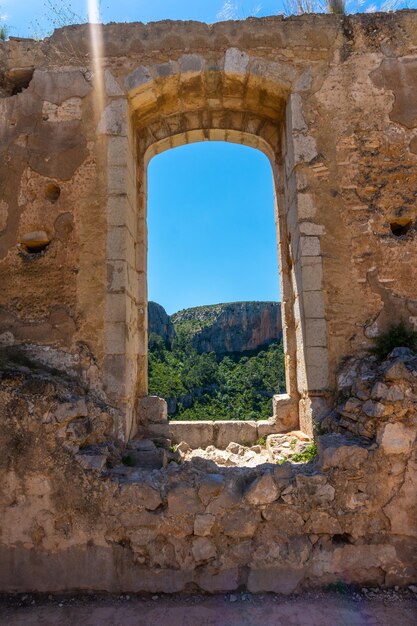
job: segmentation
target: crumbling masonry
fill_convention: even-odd
[[[416,577],[417,519],[416,503],[417,359],[408,350],[396,350],[384,363],[367,356],[371,338],[401,319],[417,328],[416,247],[417,133],[417,12],[405,11],[393,14],[254,19],[210,25],[188,22],[66,27],[42,42],[16,38],[0,44],[0,485],[0,589],[5,590],[46,590],[91,589],[117,591],[233,590],[243,584],[253,591],[283,591],[338,581],[380,584],[407,584]],[[269,157],[274,175],[288,394],[274,398],[274,416],[262,422],[169,426],[162,401],[147,396],[146,173],[150,158],[164,150],[202,140],[227,140],[260,149]],[[195,448],[201,443],[254,442],[263,435],[298,428],[311,435],[316,426],[319,457],[307,464],[262,465],[255,468],[220,468],[210,462],[171,463],[164,469],[129,468],[121,462],[126,445],[150,446],[143,437],[185,439]]]

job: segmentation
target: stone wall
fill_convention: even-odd
[[[339,375],[339,394],[347,400],[325,419],[323,434],[317,436],[319,455],[307,463],[263,463],[255,467],[223,467],[198,455],[182,464],[172,460],[163,468],[154,463],[156,453],[173,459],[175,454],[143,439],[131,442],[127,450],[109,438],[116,415],[93,391],[87,392],[78,381],[64,381],[48,368],[33,365],[32,370],[10,360],[1,380],[0,401],[2,408],[0,478],[2,486],[0,502],[0,589],[4,591],[52,591],[92,589],[118,592],[231,591],[245,585],[251,592],[272,591],[286,594],[302,588],[339,582],[376,586],[405,585],[415,582],[417,545],[416,469],[417,397],[417,356],[403,350],[378,363],[375,358],[349,361]],[[360,429],[367,419],[372,425],[365,433]]]
[[[375,15],[278,17],[208,25],[197,23],[114,24],[93,28],[103,52],[98,62],[91,57],[89,26],[62,28],[43,41],[13,39],[0,45],[0,247],[1,439],[1,586],[5,589],[63,589],[86,588],[119,590],[233,589],[244,583],[252,590],[287,590],[339,580],[404,585],[416,574],[412,560],[416,526],[412,506],[415,481],[415,367],[413,359],[393,355],[391,361],[402,362],[399,384],[385,375],[390,363],[371,367],[372,389],[354,382],[370,364],[354,369],[344,390],[338,388],[337,371],[347,358],[361,359],[369,347],[371,338],[399,319],[416,326],[417,296],[412,271],[416,264],[417,112],[416,106],[417,16],[414,11]],[[147,397],[146,171],[149,160],[163,150],[199,140],[227,140],[262,149],[270,158],[275,184],[288,397],[276,399],[269,430],[299,426],[310,435],[321,418],[327,433],[319,438],[320,455],[314,463],[237,470],[191,463],[152,471],[122,466],[123,447],[133,435],[168,433],[160,403]]]

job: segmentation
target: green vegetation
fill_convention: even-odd
[[[296,453],[292,453],[276,462],[280,465],[286,462],[299,463],[307,463],[311,461],[317,457],[318,451],[317,447],[315,443],[311,443],[303,452]]]
[[[284,357],[282,343],[275,343],[253,354],[223,356],[218,359],[214,353],[199,354],[192,346],[188,332],[180,325],[177,331],[172,350],[167,349],[161,337],[151,333],[149,340],[149,393],[167,399],[172,419],[187,420],[197,420],[208,419],[212,420],[229,419],[245,420],[252,419],[266,419],[272,415],[272,395],[285,391],[285,380]]]
[[[407,327],[403,321],[399,323],[391,326],[386,332],[381,334],[373,339],[374,345],[371,349],[371,352],[382,359],[386,358],[393,349],[397,347],[407,347],[414,351],[417,351],[417,332],[412,329]]]

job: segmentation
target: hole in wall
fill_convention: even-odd
[[[399,237],[406,235],[409,231],[412,225],[412,220],[407,218],[401,218],[390,223],[390,227],[391,231],[394,236]]]
[[[14,68],[10,69],[4,73],[3,80],[4,89],[9,96],[13,96],[18,94],[27,89],[33,77],[34,71],[34,67],[24,68]]]
[[[347,545],[353,543],[352,540],[352,536],[346,533],[342,533],[344,534],[337,534],[333,535],[332,539],[332,543],[335,545]]]
[[[45,196],[48,201],[53,204],[56,203],[60,196],[61,192],[60,186],[54,183],[51,183],[47,185],[45,192]]]
[[[23,235],[19,242],[20,249],[28,254],[34,255],[38,255],[44,252],[48,247],[51,241],[50,237],[49,237],[45,231],[33,231]]]

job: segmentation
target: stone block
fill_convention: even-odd
[[[230,48],[226,50],[224,62],[224,68],[225,72],[241,74],[245,74],[249,63],[249,56],[247,53],[236,48]]]
[[[127,189],[127,170],[125,166],[109,166],[107,172],[108,194],[125,194]]]
[[[275,422],[275,428],[273,432],[282,432],[297,427],[298,423],[298,414],[296,402],[287,394],[275,394],[272,399],[273,407],[273,418]],[[259,430],[259,421],[258,423],[258,432]]]
[[[327,388],[328,384],[328,352],[326,348],[322,347],[307,347],[305,351],[306,367],[306,374],[308,389],[311,390],[323,390]]]
[[[133,90],[152,82],[151,74],[149,68],[141,65],[128,75],[125,80],[125,86],[128,91]]]
[[[231,441],[250,446],[254,444],[257,440],[257,427],[255,421],[219,421],[214,421],[214,434],[212,444],[221,449],[226,449]]]
[[[123,322],[116,322],[112,323],[108,322],[105,325],[105,333],[106,349],[109,354],[115,355],[117,354],[124,355],[126,351],[126,324]]]
[[[303,220],[310,219],[314,217],[316,213],[316,209],[313,202],[313,196],[308,193],[297,193],[298,217],[299,220]]]
[[[214,498],[218,496],[223,490],[225,485],[225,479],[224,475],[212,473],[213,474],[208,474],[201,480],[200,487],[198,491],[198,495],[202,502],[206,505]]]
[[[377,441],[381,447],[385,454],[408,454],[416,437],[416,429],[410,426],[407,426],[401,423],[387,423],[378,429],[377,434]]]
[[[302,278],[302,287],[303,291],[321,291],[323,284],[323,270],[321,257],[305,257],[303,256],[300,261]]]
[[[197,54],[187,54],[180,57],[179,62],[179,68],[182,73],[198,73],[202,71],[204,63],[203,57]]]
[[[179,443],[184,440],[192,449],[201,448],[205,448],[209,445],[213,444],[214,434],[214,422],[210,421],[201,421],[197,422],[193,421],[169,421],[169,429],[170,437],[174,443]]]
[[[157,396],[146,396],[139,398],[137,405],[137,418],[139,423],[144,422],[150,422],[154,424],[167,422],[167,404],[165,400]]]
[[[199,563],[205,561],[211,560],[217,556],[217,551],[214,543],[210,540],[204,537],[199,537],[193,541],[192,546],[192,553],[195,561]]]
[[[290,594],[296,590],[298,585],[304,577],[304,568],[296,569],[286,566],[281,568],[272,568],[258,569],[251,567],[248,578],[247,587],[249,592],[254,593],[258,593],[271,592],[283,594]]]
[[[319,236],[325,234],[325,229],[323,225],[318,224],[311,222],[304,221],[299,224],[299,229],[301,234],[308,236]]]
[[[302,134],[298,134],[293,136],[294,164],[296,165],[300,163],[309,163],[316,157],[318,153],[315,139],[311,136]]]
[[[198,536],[208,536],[210,535],[216,519],[214,515],[210,514],[197,514],[194,523],[194,534]]]
[[[302,100],[301,95],[297,93],[292,93],[289,100],[289,105],[291,109],[292,129],[296,131],[302,131],[304,132],[308,130],[308,128],[303,115]]]
[[[114,97],[118,97],[123,95],[124,93],[113,75],[110,70],[106,69],[104,71],[104,78],[106,93],[109,96]]]
[[[365,463],[368,457],[368,451],[366,447],[357,445],[350,442],[346,442],[342,436],[337,434],[321,436],[318,441],[319,455],[322,469],[325,470],[332,468],[339,468],[344,470],[357,469]]]
[[[280,496],[280,490],[273,477],[272,473],[266,472],[250,484],[245,494],[245,498],[248,503],[254,506],[268,504],[274,502]]]
[[[129,147],[128,144],[127,137],[121,137],[113,136],[108,138],[108,147],[107,158],[109,166],[119,166],[126,167],[128,160],[128,151]]]
[[[320,239],[316,236],[300,236],[300,254],[303,258],[303,256],[320,256]]]
[[[323,319],[306,319],[305,324],[305,342],[306,346],[317,347],[325,347],[327,343],[326,321]]]
[[[325,314],[324,303],[323,295],[321,291],[309,291],[303,294],[303,298],[304,318],[324,318]]]
[[[125,99],[113,100],[104,110],[97,129],[99,134],[114,135],[124,136],[127,135],[127,102]]]

